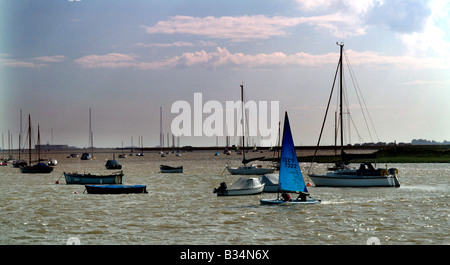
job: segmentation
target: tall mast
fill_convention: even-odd
[[[161,151],[163,150],[164,140],[164,138],[162,130],[162,106],[160,106],[160,143]]]
[[[88,146],[91,147],[92,151],[91,152],[93,151],[93,137],[92,130],[91,115],[91,108],[89,108],[89,139]]]
[[[29,146],[29,160],[30,162],[29,162],[31,166],[32,161],[31,163],[31,121],[30,115],[29,113],[28,125],[29,123],[28,130]]]
[[[241,89],[241,94],[242,112],[242,132],[243,130],[242,139],[242,143],[243,161],[245,161],[245,123],[244,116],[245,118],[244,111],[244,99],[243,84],[240,85]]]
[[[342,42],[337,44],[340,46],[340,57],[339,61],[340,73],[340,102],[339,106],[340,110],[339,116],[340,114],[340,133],[341,153],[341,162],[345,162],[343,160],[343,114],[343,67],[343,49],[344,43],[343,44]]]

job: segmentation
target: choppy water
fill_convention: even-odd
[[[125,184],[146,184],[149,194],[107,195],[93,195],[85,193],[83,185],[66,185],[63,176],[57,186],[54,182],[61,177],[63,171],[106,173],[104,168],[105,160],[112,154],[96,154],[97,159],[92,161],[82,161],[78,158],[66,159],[64,154],[57,157],[59,163],[51,174],[33,175],[21,174],[19,170],[10,166],[0,168],[0,244],[65,244],[70,237],[77,237],[81,244],[365,244],[370,237],[377,237],[381,244],[450,244],[450,204],[450,164],[389,164],[399,169],[400,188],[309,188],[311,195],[322,200],[320,205],[292,206],[261,206],[258,200],[262,198],[274,198],[277,194],[264,194],[252,196],[228,197],[218,197],[211,191],[223,181],[231,183],[239,177],[221,173],[227,161],[237,165],[242,157],[221,155],[217,157],[211,152],[184,153],[180,158],[171,154],[161,159],[157,153],[148,153],[143,157],[132,157],[117,160],[124,166]],[[184,174],[158,174],[161,163],[175,166],[184,165]],[[318,164],[313,167],[315,172],[324,171],[327,166]],[[300,164],[305,177],[307,164]]]

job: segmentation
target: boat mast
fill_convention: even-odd
[[[344,44],[342,41],[341,43],[337,43],[340,47],[340,57],[339,61],[340,73],[340,102],[339,106],[340,110],[339,109],[340,123],[340,133],[341,161],[343,163],[343,137],[343,114],[342,110],[343,106],[343,66],[342,62],[343,60],[343,48]]]
[[[240,85],[241,89],[241,94],[242,112],[242,130],[243,132],[242,137],[242,141],[243,163],[245,160],[245,123],[244,116],[245,118],[244,111],[244,99],[243,88],[243,84]]]
[[[29,160],[30,165],[32,164],[31,157],[31,122],[30,113],[29,115],[29,120],[28,118],[29,122],[28,130],[29,144]]]

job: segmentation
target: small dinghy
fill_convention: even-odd
[[[160,169],[161,173],[183,173],[183,166],[178,167],[174,167],[166,165],[160,165]]]
[[[90,194],[122,194],[141,193],[148,193],[146,189],[146,185],[85,185],[86,191]]]
[[[317,199],[310,198],[300,169],[294,145],[291,131],[287,112],[285,112],[285,119],[284,126],[280,164],[279,185],[278,190],[282,192],[281,198],[279,192],[276,199],[261,199],[260,203],[264,205],[270,204],[274,205],[287,204],[319,204],[321,201]],[[291,199],[287,192],[293,193],[297,193],[300,195],[295,199]]]

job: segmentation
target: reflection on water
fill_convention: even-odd
[[[390,164],[399,169],[400,188],[309,188],[311,195],[322,200],[320,205],[290,206],[261,206],[258,201],[263,198],[273,198],[277,194],[264,194],[252,196],[218,197],[211,191],[221,182],[231,183],[240,177],[221,173],[227,162],[237,165],[242,158],[234,154],[230,156],[214,156],[214,152],[183,153],[182,158],[171,154],[161,159],[157,153],[149,153],[142,157],[131,157],[119,160],[125,173],[125,184],[146,184],[149,194],[107,195],[93,195],[84,193],[84,185],[66,185],[63,177],[58,185],[53,183],[62,176],[63,171],[105,173],[104,164],[111,154],[96,154],[97,160],[83,161],[76,158],[67,159],[64,154],[57,157],[59,163],[51,174],[37,175],[20,174],[19,169],[8,167],[0,167],[0,244],[65,244],[70,237],[78,238],[81,244],[365,244],[370,237],[378,237],[381,244],[450,244],[449,184],[450,164]],[[184,165],[184,174],[158,174],[161,163],[175,166]],[[315,164],[313,170],[324,171],[327,165]],[[301,164],[303,170],[308,164]]]

